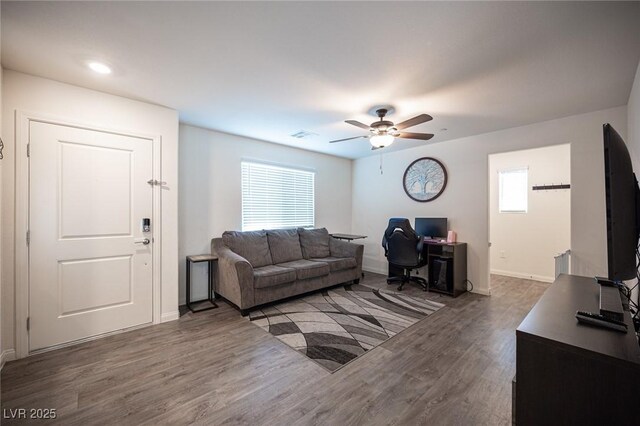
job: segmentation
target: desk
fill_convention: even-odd
[[[575,316],[577,310],[599,312],[599,287],[593,278],[561,274],[545,292],[516,330],[515,421],[520,425],[566,424],[595,425],[638,424],[637,400],[640,393],[640,349],[629,312],[625,310],[624,319],[630,330],[624,333],[577,323]]]
[[[367,238],[367,236],[359,235],[347,234],[337,233],[333,233],[335,234],[330,234],[331,237],[342,240],[350,241],[354,240]]]
[[[432,291],[449,295],[455,297],[467,291],[467,244],[460,242],[453,243],[441,242],[425,239],[423,245],[422,257],[427,259],[428,291]],[[389,264],[389,277],[393,277],[402,275],[402,268]],[[440,272],[434,267],[437,263],[439,268],[445,267],[446,269],[441,277]]]

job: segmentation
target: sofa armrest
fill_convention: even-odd
[[[348,242],[334,238],[330,238],[330,250],[331,256],[336,257],[352,257],[356,259],[358,271],[358,274],[360,274],[362,270],[363,254],[364,249],[364,245]]]
[[[253,268],[249,262],[243,257],[234,252],[224,245],[221,238],[214,238],[212,241],[212,254],[218,256],[218,267],[216,272],[215,289],[221,296],[235,304],[239,309],[246,309],[254,306]]]

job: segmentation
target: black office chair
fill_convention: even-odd
[[[401,282],[398,291],[401,291],[404,285],[409,282],[414,282],[420,285],[425,292],[428,288],[427,282],[424,278],[411,276],[411,271],[424,266],[427,264],[427,259],[423,257],[423,237],[416,234],[411,225],[409,220],[405,218],[391,218],[382,240],[382,245],[385,251],[389,264],[403,269],[402,276],[392,277],[387,280],[388,285],[397,282]]]

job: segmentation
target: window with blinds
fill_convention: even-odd
[[[315,221],[314,194],[314,187],[315,173],[313,172],[252,162],[242,162],[242,231],[265,229],[271,229],[301,227],[314,227]]]

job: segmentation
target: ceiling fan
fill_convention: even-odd
[[[422,114],[397,124],[383,119],[388,112],[386,108],[376,109],[376,113],[380,119],[368,125],[354,120],[346,120],[347,123],[363,129],[369,130],[371,134],[330,141],[330,143],[333,143],[362,138],[369,139],[372,146],[372,150],[383,148],[392,144],[396,138],[427,140],[431,139],[435,135],[425,133],[403,132],[401,130],[429,121],[433,119],[429,114]]]

